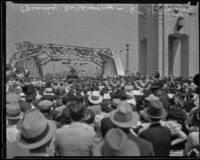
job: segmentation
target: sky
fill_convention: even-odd
[[[138,15],[130,11],[137,10],[137,5],[133,4],[55,4],[17,4],[10,2],[6,2],[6,51],[7,61],[15,51],[15,43],[18,42],[29,41],[33,43],[38,43],[45,44],[49,43],[75,46],[105,48],[109,48],[118,52],[125,49],[126,44],[130,43],[130,57],[129,61],[130,67],[130,71],[134,73],[138,71]],[[122,53],[120,56],[124,69],[126,62],[126,55]],[[96,7],[100,10],[95,9],[91,9],[91,7]]]

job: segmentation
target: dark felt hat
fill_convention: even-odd
[[[153,91],[155,91],[161,88],[162,88],[162,83],[159,82],[155,82],[151,85],[150,89]]]

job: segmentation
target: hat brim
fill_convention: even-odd
[[[90,94],[88,98],[89,102],[91,102],[93,104],[99,104],[103,101],[103,97],[100,95],[98,100],[92,100],[91,98],[92,94]]]
[[[123,154],[125,155],[119,155],[122,156],[138,156],[142,155],[140,153],[140,149],[137,143],[131,140],[129,140],[127,146],[129,147],[127,147],[128,149],[126,153]],[[104,140],[100,142],[94,146],[93,151],[93,155],[96,156],[106,156],[102,154],[102,149],[104,142]],[[113,156],[115,155],[110,155]]]
[[[23,112],[19,112],[21,113],[16,117],[10,117],[6,115],[6,118],[9,120],[15,120],[19,119],[23,116]]]
[[[110,121],[111,119],[112,123],[118,126],[123,128],[127,128],[131,127],[136,126],[139,120],[139,115],[137,113],[133,112],[131,112],[132,119],[130,121],[126,122],[119,122],[114,119],[115,114],[119,111],[116,109],[112,111],[109,113]]]
[[[30,149],[34,149],[42,146],[48,142],[48,141],[52,139],[55,134],[56,129],[56,125],[53,121],[49,120],[47,120],[47,122],[49,126],[49,131],[45,137],[41,140],[37,142],[33,143],[28,143],[21,138],[21,134],[20,132],[17,136],[17,140],[16,138],[17,143],[21,148]]]
[[[144,109],[143,109],[142,113],[144,117],[145,119],[145,117],[150,118],[161,119],[166,117],[167,115],[167,113],[163,107],[162,110],[162,114],[159,116],[155,116],[151,115],[147,112],[148,108],[148,107]],[[147,118],[146,120],[148,120]]]
[[[53,93],[46,93],[46,92],[42,95],[49,95],[53,96]]]

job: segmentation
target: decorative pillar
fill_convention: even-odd
[[[130,72],[129,71],[129,53],[130,47],[129,49],[130,45],[128,44],[126,44],[126,73]]]

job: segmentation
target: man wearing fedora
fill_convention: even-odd
[[[52,88],[50,87],[49,87],[44,90],[43,97],[42,96],[41,100],[49,100],[53,102],[56,98],[57,99],[56,95],[54,93]]]
[[[85,114],[85,108],[86,108],[83,102],[81,102],[73,101],[69,103],[70,115],[72,121],[70,125],[66,125],[56,130],[56,149],[59,156],[91,156],[94,139],[96,132],[95,134],[94,128],[83,122],[83,121]]]
[[[114,129],[110,129],[106,135],[105,139],[96,145],[95,146],[93,150],[93,155],[96,156],[139,156],[141,155],[139,146],[138,145],[138,144],[133,141],[130,141],[127,136],[121,129],[117,128],[112,128]]]
[[[147,117],[144,119],[148,119],[150,120],[150,124],[144,129],[140,131],[140,137],[145,139],[149,141],[153,144],[156,156],[169,156],[170,149],[171,145],[171,133],[169,129],[167,127],[161,126],[160,121],[162,119],[166,117],[167,115],[167,113],[163,106],[162,102],[158,100],[154,100],[149,103],[148,107],[145,108],[142,113],[144,117]]]
[[[137,112],[133,112],[132,108],[130,106],[127,101],[123,101],[119,103],[117,109],[112,111],[109,116],[111,121],[116,127],[121,129],[125,132],[129,139],[133,141],[138,144],[139,148],[140,148],[141,156],[153,156],[155,155],[153,145],[148,141],[142,138],[139,138],[132,128],[136,127],[137,124],[139,120],[139,116]]]
[[[60,113],[54,110],[53,109],[53,102],[49,100],[43,100],[38,103],[38,108],[43,114],[46,118],[50,120],[55,120],[58,116],[59,114]]]
[[[98,122],[100,129],[102,137],[105,137],[105,135],[109,129],[114,128],[115,126],[110,120],[109,115],[108,113],[108,116],[107,116],[103,118]],[[119,98],[113,98],[109,108],[111,108],[111,110],[115,110],[116,109],[118,105],[121,101]]]
[[[17,103],[13,103],[11,104],[6,104],[6,118],[7,122],[6,131],[7,149],[7,158],[12,158],[18,154],[19,150],[17,146],[16,145],[16,141],[17,135],[19,132],[19,130],[17,128],[17,124],[19,121],[21,117],[22,119],[23,114],[20,110],[19,104]]]
[[[35,109],[31,109],[25,113],[23,119],[19,122],[17,127],[20,131],[17,137],[17,144],[19,148],[27,149],[29,151],[24,155],[20,152],[18,156],[53,156],[55,155],[54,145],[55,137],[56,125],[53,121],[49,120],[46,119],[40,111],[36,108]]]
[[[167,112],[168,112],[170,104],[169,102],[169,98],[167,94],[167,92],[166,94],[163,90],[162,92],[162,84],[159,82],[154,82],[151,86],[150,88],[152,92],[153,95],[159,98],[159,99],[163,104],[163,106],[166,111]]]
[[[95,116],[101,113],[101,104],[103,100],[103,97],[101,96],[99,91],[93,91],[89,96],[88,98],[89,102],[89,107],[95,114]]]

